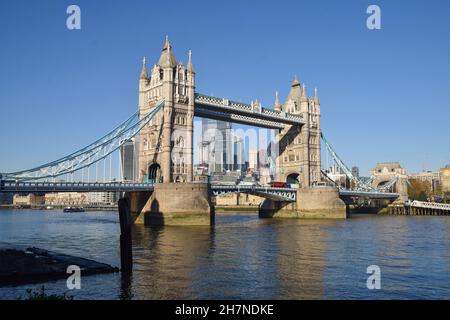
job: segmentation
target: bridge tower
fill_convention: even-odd
[[[405,169],[401,167],[400,163],[396,162],[385,162],[383,163],[377,163],[376,167],[370,171],[371,176],[373,177],[372,186],[376,188],[383,187],[383,185],[388,184],[392,179],[397,178],[397,180],[391,188],[391,190],[386,190],[387,192],[391,191],[401,194],[397,201],[402,203],[408,200],[407,182],[408,178],[407,174]]]
[[[142,193],[132,192],[127,194],[135,222],[153,225],[208,225],[214,222],[214,208],[211,203],[210,186],[205,183],[192,183],[193,177],[193,127],[195,88],[195,74],[190,50],[188,57],[188,62],[186,68],[181,62],[177,62],[168,38],[166,38],[159,60],[153,66],[148,75],[145,57],[143,63],[139,81],[139,113],[141,118],[159,105],[160,101],[164,99],[164,106],[147,125],[140,131],[139,142],[139,180],[155,182],[153,192]]]
[[[151,111],[161,100],[165,100],[164,109],[140,132],[139,165],[139,181],[150,179],[165,183],[175,182],[179,183],[192,181],[193,169],[193,127],[194,105],[195,74],[190,50],[187,67],[177,61],[174,55],[168,38],[166,38],[159,60],[151,69],[150,76],[147,72],[145,57],[144,59],[139,81],[139,109],[141,117]]]
[[[346,205],[339,197],[339,191],[335,188],[313,188],[314,182],[321,181],[320,116],[320,103],[316,88],[314,97],[308,97],[305,86],[295,79],[287,99],[283,106],[279,103],[277,94],[274,109],[289,113],[302,115],[305,123],[303,126],[289,126],[279,131],[276,138],[279,146],[279,153],[276,160],[276,180],[299,184],[296,197],[296,202],[290,203],[276,202],[266,198],[259,208],[259,217],[298,218],[336,218],[340,219],[346,217]]]
[[[299,81],[295,79],[292,84],[287,100],[282,107],[279,103],[277,94],[274,109],[294,114],[301,114],[305,121],[305,125],[298,127],[291,126],[279,131],[277,135],[277,139],[279,146],[279,153],[276,162],[276,180],[291,183],[297,183],[303,188],[308,188],[314,181],[320,181],[320,110],[320,104],[316,88],[314,97],[308,97],[305,85],[301,86]]]

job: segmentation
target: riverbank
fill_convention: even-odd
[[[259,209],[259,207],[257,206],[215,206],[215,211],[218,212],[253,212],[258,213]]]
[[[0,286],[12,286],[30,283],[47,282],[47,281],[60,279],[68,277],[67,270],[67,266],[74,265],[80,267],[82,276],[98,274],[119,272],[119,269],[110,265],[83,258],[53,252],[33,247],[22,247],[3,245],[0,248]]]
[[[34,207],[36,206],[26,206],[4,205],[0,205],[0,210],[4,209],[5,210],[33,210],[54,211],[62,211],[66,206],[52,206],[51,208],[47,208],[42,206]],[[118,212],[118,207],[116,206],[108,206],[110,207],[104,206],[106,207],[83,207],[83,208],[86,212],[97,211],[103,211],[101,212],[109,211]]]

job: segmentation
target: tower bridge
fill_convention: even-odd
[[[247,104],[230,99],[207,96],[196,91],[195,74],[191,52],[189,52],[187,67],[176,60],[171,43],[166,39],[159,59],[148,72],[145,57],[139,79],[139,95],[138,112],[103,137],[91,144],[67,156],[32,169],[3,174],[0,178],[0,192],[32,192],[115,191],[124,192],[135,221],[150,224],[185,224],[193,225],[214,223],[214,209],[212,197],[234,192],[257,194],[265,199],[260,206],[260,217],[290,217],[345,218],[348,199],[362,197],[392,201],[399,197],[398,193],[383,189],[390,184],[384,184],[377,188],[372,187],[354,177],[323,136],[320,125],[320,103],[316,89],[312,97],[307,96],[305,85],[295,78],[285,103],[281,104],[277,93],[273,108],[264,107],[258,102]],[[214,186],[194,180],[193,169],[193,116],[222,120],[275,130],[276,136],[270,147],[278,152],[275,156],[275,180],[297,184],[298,188],[245,187],[241,186]],[[137,158],[138,169],[132,182],[90,181],[88,169],[95,166],[96,178],[98,174],[98,164],[131,139],[136,139],[138,152]],[[352,182],[353,190],[323,185],[324,178],[321,166],[321,140],[325,143],[327,150]],[[88,181],[77,181],[72,176],[87,169]],[[71,177],[71,181],[59,182],[51,180],[62,176]]]

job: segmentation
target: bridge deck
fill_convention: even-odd
[[[368,191],[345,190],[339,190],[339,195],[342,197],[367,197],[373,199],[394,199],[399,197],[400,195],[397,193],[380,192]]]
[[[26,193],[26,192],[30,193],[37,192],[35,193],[56,192],[116,192],[139,191],[144,192],[153,191],[153,184],[145,183],[130,183],[114,182],[96,183],[92,182],[88,183],[84,182],[16,182],[2,181],[0,185],[0,192]]]
[[[28,182],[0,181],[0,192],[26,193],[65,192],[123,192],[132,191],[151,192],[154,188],[153,184],[149,183],[106,182],[102,183],[98,182]],[[233,193],[248,193],[257,195],[277,201],[281,201],[292,202],[296,201],[297,188],[279,188],[271,187],[249,186],[211,185],[212,194],[218,196]],[[399,194],[395,193],[372,192],[345,190],[339,190],[340,197],[368,197],[374,199],[394,199],[399,197]]]
[[[256,108],[251,105],[220,98],[205,95],[196,93],[195,98],[195,115],[201,117],[209,118],[231,122],[235,122],[259,127],[275,129],[282,129],[287,125],[297,125],[301,126],[305,124],[303,117],[297,114],[292,114],[265,108]]]

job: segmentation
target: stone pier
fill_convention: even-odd
[[[328,187],[322,187],[320,188],[309,188],[299,189],[297,192],[297,201],[293,203],[282,202],[278,202],[267,199],[261,204],[259,211],[259,216],[262,218],[296,218],[339,219],[345,219],[347,215],[346,212],[346,205],[339,197],[339,193],[336,188]]]
[[[160,183],[154,185],[154,191],[147,193],[131,192],[126,195],[130,200],[131,213],[136,224],[155,225],[209,225],[214,224],[214,207],[211,202],[211,194],[209,184],[203,183]]]

